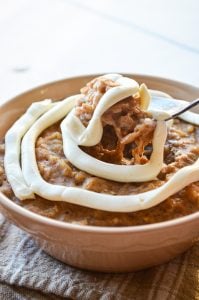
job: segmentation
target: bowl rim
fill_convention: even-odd
[[[104,226],[84,225],[71,223],[49,218],[38,214],[31,211],[17,204],[10,199],[1,192],[0,193],[0,205],[16,213],[32,220],[40,223],[45,225],[49,225],[63,229],[77,231],[104,234],[118,234],[153,231],[156,230],[165,229],[171,227],[181,226],[181,225],[186,223],[193,222],[199,219],[199,211],[185,216],[166,221],[155,223],[142,225],[126,226],[116,227]],[[27,94],[29,94],[38,90],[47,88],[47,87],[61,83],[67,80],[71,80],[80,78],[91,77],[96,77],[106,73],[91,73],[89,74],[80,75],[76,76],[68,77],[54,81],[49,82],[32,88],[19,94],[14,97],[3,102],[0,106],[1,109],[8,104],[11,104]],[[169,84],[182,85],[188,88],[195,89],[199,92],[199,88],[193,85],[167,78],[158,76],[152,76],[147,74],[137,73],[118,73],[126,76],[137,77],[143,77],[154,80],[160,80],[161,82],[165,82]]]

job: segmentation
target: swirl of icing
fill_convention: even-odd
[[[62,133],[67,130],[72,139],[76,142],[77,145],[88,146],[93,146],[99,143],[102,137],[103,129],[101,121],[101,117],[105,111],[106,111],[112,106],[122,100],[139,92],[141,97],[141,104],[140,104],[143,109],[147,109],[150,102],[150,96],[148,93],[146,86],[142,84],[140,88],[137,82],[131,79],[122,76],[118,74],[109,74],[102,77],[106,78],[111,79],[116,82],[119,86],[114,87],[107,91],[101,98],[87,127],[84,126],[78,117],[75,116],[74,108],[66,118],[63,126],[62,127]]]
[[[130,165],[132,166],[116,165],[100,161],[90,156],[80,149],[77,145],[92,146],[98,144],[102,138],[103,130],[101,121],[101,117],[105,111],[115,104],[124,99],[135,94],[139,91],[139,87],[138,83],[131,79],[124,77],[118,77],[114,74],[109,74],[106,78],[110,78],[120,85],[112,88],[105,93],[100,100],[87,127],[84,126],[78,117],[76,117],[74,109],[69,113],[61,124],[61,128],[62,132],[64,153],[68,160],[76,167],[89,173],[103,178],[120,182],[137,182],[155,179],[162,167],[163,163],[163,150],[167,135],[167,129],[165,121],[158,121],[154,134],[153,143],[153,150],[149,162],[143,165]],[[161,117],[163,115],[165,119],[165,112],[156,112],[156,119]],[[144,91],[145,87],[142,85],[142,93],[144,100],[149,95]],[[145,102],[143,106],[147,107],[149,105],[149,101]]]
[[[94,145],[99,142],[102,136],[102,126],[100,118],[107,109],[119,101],[139,91],[141,98],[141,108],[148,109],[150,102],[150,96],[144,84],[140,86],[133,80],[123,77],[118,74],[109,74],[104,76],[115,81],[120,85],[111,89],[104,94],[98,104],[91,120],[86,129],[79,119],[75,117],[73,108],[81,95],[77,95],[69,97],[59,103],[52,104],[49,100],[33,104],[26,112],[10,129],[6,135],[5,142],[6,146],[5,165],[6,174],[16,196],[20,199],[24,199],[33,198],[35,193],[46,199],[56,201],[63,201],[88,207],[107,211],[124,212],[131,212],[146,209],[158,204],[171,195],[177,192],[189,184],[199,180],[199,159],[192,165],[181,169],[174,174],[169,181],[157,189],[135,195],[129,195],[115,196],[106,194],[102,194],[75,187],[67,187],[48,183],[42,178],[38,168],[35,153],[35,144],[38,137],[45,129],[65,117],[61,124],[64,152],[68,159],[81,170],[85,170],[92,174],[105,178],[123,182],[140,181],[147,181],[155,178],[161,169],[163,161],[163,150],[167,132],[166,122],[160,120],[163,116],[164,112],[152,111],[156,119],[159,116],[153,138],[153,151],[148,163],[144,165],[133,165],[129,166],[115,165],[99,161],[83,152],[78,145]],[[21,153],[21,166],[20,163],[20,151]]]
[[[90,156],[80,149],[75,141],[71,137],[68,133],[68,130],[65,130],[66,126],[66,118],[61,124],[62,133],[63,139],[63,145],[64,153],[68,160],[74,165],[78,168],[96,176],[98,176],[106,179],[113,180],[120,182],[137,182],[148,181],[156,178],[161,169],[163,165],[163,150],[167,134],[167,127],[165,121],[158,121],[154,132],[153,145],[153,150],[149,162],[143,165],[133,165],[127,166],[108,163],[98,160],[94,157]]]
[[[13,126],[7,132],[5,138],[5,144],[6,148],[4,160],[5,169],[8,180],[10,182],[15,195],[21,199],[34,198],[34,193],[30,190],[25,181],[22,172],[20,164],[20,155],[21,151],[20,146],[21,140],[23,136],[36,120],[38,118],[50,108],[55,105],[49,100],[45,100],[40,102],[36,102],[31,105],[23,116],[17,120]]]

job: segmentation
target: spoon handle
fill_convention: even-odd
[[[167,121],[168,121],[174,118],[175,118],[181,114],[194,107],[198,105],[199,103],[199,98],[197,99],[196,99],[187,105],[187,106],[176,113],[171,115],[171,116],[164,120]]]

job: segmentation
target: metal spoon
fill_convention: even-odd
[[[197,99],[196,99],[190,103],[185,107],[181,109],[177,112],[173,114],[169,117],[164,120],[167,121],[168,121],[172,119],[177,117],[183,113],[196,106],[199,104],[199,98]]]

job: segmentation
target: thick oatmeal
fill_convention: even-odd
[[[44,180],[52,184],[70,187],[76,187],[94,192],[115,195],[133,195],[155,189],[161,186],[171,178],[178,170],[195,162],[199,156],[199,127],[190,124],[176,119],[169,130],[164,148],[164,164],[155,181],[123,183],[97,177],[78,169],[69,162],[64,154],[62,136],[59,122],[43,131],[36,141],[35,150],[39,171]],[[148,224],[169,220],[193,213],[199,210],[199,182],[192,183],[177,193],[168,198],[160,204],[148,209],[130,213],[110,212],[85,207],[64,202],[46,200],[37,195],[35,199],[19,200],[14,194],[6,177],[4,167],[4,142],[3,139],[0,143],[0,190],[13,201],[29,210],[48,217],[72,223],[101,226],[124,226]],[[101,117],[103,132],[101,140],[97,145],[79,147],[86,153],[102,161],[119,165],[145,165],[149,160],[153,150],[152,143],[154,132],[156,128],[156,122],[150,113],[140,109],[140,95],[133,95],[111,106]],[[118,84],[108,79],[95,79],[81,90],[82,96],[78,101],[75,108],[75,114],[87,128],[97,105],[103,94]]]
[[[44,179],[53,184],[59,184],[67,186],[76,186],[97,192],[124,195],[137,193],[150,190],[163,184],[176,170],[192,163],[198,158],[199,152],[199,128],[176,119],[174,125],[170,131],[165,148],[165,165],[159,175],[158,180],[144,183],[128,183],[124,184],[95,177],[78,170],[68,162],[63,153],[62,139],[59,124],[53,126],[44,131],[42,135],[38,138],[36,145],[36,153],[39,169]],[[29,200],[19,201],[14,195],[4,173],[3,161],[4,153],[4,145],[2,140],[0,148],[0,158],[1,162],[0,173],[0,186],[1,191],[18,204],[34,212],[48,217],[73,223],[77,223],[100,226],[125,226],[147,224],[159,222],[172,219],[192,213],[199,210],[199,183],[194,183],[188,186],[176,194],[170,197],[157,206],[146,210],[132,213],[112,213],[83,207],[61,202],[49,201],[37,196],[35,200]]]

